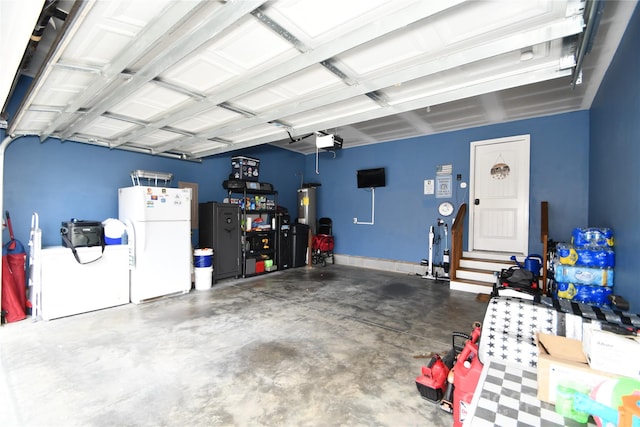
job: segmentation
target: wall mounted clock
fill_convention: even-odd
[[[443,202],[439,204],[438,209],[439,214],[446,217],[446,216],[450,216],[454,211],[454,207],[452,203],[450,202]]]

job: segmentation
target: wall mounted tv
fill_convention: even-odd
[[[373,169],[366,169],[357,171],[357,187],[360,188],[383,187],[386,186],[386,181],[385,168],[375,168]]]

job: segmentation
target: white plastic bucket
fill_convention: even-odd
[[[195,276],[195,290],[206,290],[212,288],[212,279],[213,267],[207,267],[203,268],[194,268]]]
[[[197,268],[205,268],[212,267],[213,263],[213,249],[204,248],[202,249],[198,249],[194,250],[194,266],[197,270]]]

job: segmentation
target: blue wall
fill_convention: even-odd
[[[640,181],[640,87],[639,79],[640,71],[640,57],[637,52],[637,47],[640,42],[640,9],[636,8],[622,42],[599,90],[591,110],[591,126],[589,219],[592,224],[614,228],[616,242],[615,293],[624,296],[630,303],[637,313],[640,308],[640,291],[638,261],[638,248],[640,248],[640,192],[638,188]]]
[[[201,164],[51,139],[42,143],[35,137],[21,137],[8,146],[5,165],[5,208],[11,212],[17,238],[27,243],[32,211],[40,214],[44,245],[59,245],[59,222],[73,218],[98,220],[117,216],[117,188],[131,185],[130,172],[136,168],[174,173],[174,187],[180,180],[199,184],[199,201],[222,201],[226,194],[220,183],[229,177],[231,156],[241,154],[261,159],[260,180],[272,183],[279,192],[279,203],[290,210],[293,219],[297,216],[296,190],[302,181],[320,183],[318,191],[318,215],[333,218],[337,253],[415,262],[427,256],[428,226],[436,224],[438,199],[422,194],[423,179],[435,178],[436,165],[452,163],[454,176],[461,173],[464,181],[469,181],[469,143],[473,141],[527,133],[531,135],[531,171],[530,252],[539,252],[539,201],[549,200],[551,209],[551,236],[556,240],[567,240],[573,227],[587,225],[588,137],[588,113],[583,111],[361,147],[338,151],[335,158],[328,152],[320,152],[319,174],[315,174],[315,155],[305,156],[270,146],[206,158]],[[371,221],[371,191],[356,188],[356,169],[386,167],[387,186],[376,190],[375,226],[353,224],[353,216],[362,221]],[[452,201],[457,205],[467,201],[468,195],[456,185]]]
[[[550,205],[550,236],[557,241],[569,240],[573,227],[587,225],[589,120],[588,111],[577,112],[489,126],[337,151],[335,160],[330,152],[321,152],[319,159],[319,174],[315,173],[315,154],[307,156],[305,181],[322,183],[318,190],[318,215],[333,218],[337,253],[415,262],[427,256],[428,229],[438,219],[437,206],[443,199],[423,195],[423,180],[435,178],[437,165],[452,163],[454,182],[456,174],[461,174],[463,181],[469,183],[470,142],[475,141],[524,134],[531,134],[530,235],[530,253],[541,253],[540,232],[540,202],[546,200]],[[387,177],[387,186],[375,190],[375,222],[374,226],[352,224],[355,216],[360,221],[371,221],[371,195],[369,190],[356,188],[356,170],[385,166]],[[457,185],[451,200],[457,206],[468,201],[468,193]],[[447,221],[451,227],[451,216]]]
[[[5,163],[4,208],[10,212],[16,238],[26,245],[28,241],[32,212],[38,212],[43,233],[43,246],[60,245],[60,223],[71,218],[99,220],[118,216],[117,188],[131,186],[130,172],[139,169],[174,173],[174,178],[171,186],[177,187],[179,181],[198,183],[199,201],[221,201],[227,196],[222,184],[231,171],[231,157],[238,153],[230,153],[205,159],[202,164],[70,142],[49,139],[42,144],[37,137],[23,137],[17,139],[7,147]],[[291,209],[296,207],[296,184],[295,174],[304,168],[304,156],[274,147],[245,151],[261,159],[260,176],[266,182],[270,182],[283,193],[279,203]],[[8,241],[8,232],[5,232],[3,241]],[[197,243],[197,231],[194,235],[194,243]]]

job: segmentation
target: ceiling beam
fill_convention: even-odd
[[[84,115],[71,122],[59,134],[62,139],[67,139],[77,130],[90,123],[110,108],[127,98],[131,94],[155,78],[164,71],[211,39],[222,33],[253,10],[262,4],[267,0],[245,0],[241,1],[225,3],[207,22],[202,25],[182,34],[176,39],[169,41],[162,55],[152,59],[139,70],[127,81],[116,89],[106,95]]]
[[[57,130],[62,131],[77,119],[77,112],[85,106],[89,105],[90,101],[100,94],[114,82],[121,78],[127,66],[148,52],[161,38],[166,36],[167,30],[173,27],[176,23],[176,17],[186,16],[182,19],[202,13],[202,7],[194,8],[192,2],[175,1],[170,3],[149,25],[144,27],[121,53],[103,68],[97,70],[100,76],[95,79],[92,84],[85,89],[67,105],[63,113],[43,132],[46,137]],[[60,62],[54,65],[60,67],[68,66],[67,64]],[[95,69],[86,69],[87,72],[95,72]]]
[[[96,1],[89,1],[79,0],[74,3],[52,49],[48,53],[37,73],[26,95],[22,100],[8,128],[8,134],[12,134],[16,132],[16,128],[21,121],[42,88],[50,74],[54,69],[53,65],[58,62],[64,51],[81,25],[81,24],[90,12]],[[41,135],[40,131],[37,135]]]
[[[338,40],[329,42],[315,47],[310,51],[288,60],[267,70],[259,70],[242,76],[244,82],[239,84],[236,80],[232,80],[202,101],[185,108],[175,109],[163,115],[163,117],[151,124],[148,128],[136,130],[119,138],[120,143],[131,141],[158,128],[192,117],[197,114],[234,98],[254,92],[278,80],[368,42],[372,39],[378,38],[403,28],[409,25],[461,4],[465,0],[454,0],[434,2],[419,0],[406,8],[372,22],[347,34],[341,36]]]
[[[379,73],[367,79],[359,79],[357,85],[339,87],[332,90],[324,91],[322,95],[307,98],[294,103],[287,103],[257,114],[253,117],[238,119],[206,131],[200,132],[192,138],[181,138],[166,144],[163,148],[170,149],[187,145],[193,140],[200,140],[225,135],[279,119],[285,120],[288,116],[314,109],[417,79],[426,75],[432,75],[457,68],[469,63],[479,63],[483,60],[496,57],[512,51],[517,51],[524,47],[539,44],[575,34],[582,30],[582,19],[575,18],[557,20],[548,27],[538,27],[528,31],[504,35],[498,39],[492,38],[487,42],[480,42],[473,44],[461,43],[457,46],[448,46],[447,55],[437,54],[421,59],[400,70],[388,68],[384,74]],[[138,134],[146,132],[139,130]]]
[[[297,135],[313,132],[319,129],[326,129],[339,127],[413,110],[479,95],[491,92],[571,75],[571,70],[558,70],[557,61],[550,61],[544,66],[539,65],[534,69],[516,69],[511,72],[486,77],[472,81],[465,76],[460,76],[458,81],[439,91],[408,101],[392,105],[386,108],[378,108],[316,123],[295,129]],[[229,148],[235,150],[271,142],[271,137],[264,137],[235,143]],[[218,149],[204,150],[192,153],[194,157],[204,157],[230,151]]]

